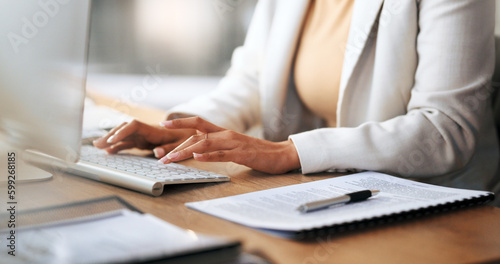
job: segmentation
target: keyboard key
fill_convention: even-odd
[[[81,160],[84,161],[119,170],[136,175],[146,176],[161,182],[177,182],[198,180],[219,179],[226,179],[229,177],[226,176],[173,163],[169,164],[159,164],[156,159],[123,154],[110,155],[103,151],[91,146],[83,145],[81,151]]]

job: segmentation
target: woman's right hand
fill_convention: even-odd
[[[129,123],[126,122],[114,128],[106,135],[92,142],[95,147],[106,150],[109,153],[116,153],[122,150],[134,148],[153,150],[155,157],[160,158],[171,151],[180,144],[186,140],[191,136],[196,134],[196,130],[192,129],[178,129],[172,130],[162,127],[149,125],[136,120],[134,120]]]

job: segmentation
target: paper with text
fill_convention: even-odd
[[[383,216],[447,203],[490,194],[487,192],[450,188],[421,183],[375,172],[365,172],[355,174],[261,191],[211,200],[189,203],[185,204],[190,208],[234,222],[255,228],[288,231],[298,231],[324,227]],[[361,202],[301,214],[297,209],[298,206],[304,203],[336,196],[365,189],[380,190],[378,195]]]
[[[212,249],[227,242],[220,239],[197,234],[189,230],[185,230],[161,220],[151,215],[123,210],[120,214],[116,214],[100,219],[24,229],[17,232],[17,242],[14,255],[9,255],[3,248],[0,252],[0,264],[4,259],[13,264],[38,263],[54,263],[132,263],[164,257],[179,255],[185,253],[201,251],[205,248]],[[7,237],[5,233],[0,232],[2,238]]]

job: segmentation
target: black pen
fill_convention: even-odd
[[[353,192],[336,197],[307,203],[301,205],[297,208],[300,212],[305,213],[312,211],[328,208],[328,207],[339,204],[344,204],[352,202],[362,201],[367,199],[370,197],[375,195],[379,193],[379,190],[363,190],[361,191]]]

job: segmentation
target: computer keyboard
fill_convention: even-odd
[[[227,176],[174,163],[166,164],[157,163],[157,159],[125,154],[116,154],[112,155],[108,154],[104,151],[89,145],[83,145],[81,149],[80,160],[72,170],[72,173],[81,174],[89,173],[92,175],[83,175],[97,180],[107,182],[154,195],[159,195],[163,190],[159,191],[161,185],[187,183],[211,182],[228,181],[231,179]],[[139,185],[148,185],[147,182],[152,182],[151,192],[147,186],[146,192],[143,186],[134,188],[135,181]],[[111,177],[111,181],[106,179]]]

